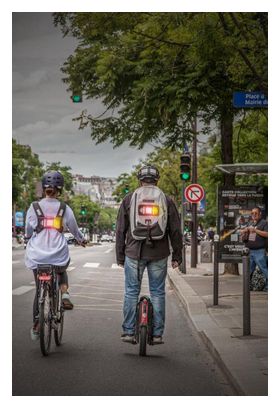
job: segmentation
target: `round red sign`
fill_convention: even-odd
[[[197,203],[201,201],[204,197],[204,190],[202,186],[198,184],[192,184],[188,186],[187,186],[185,190],[185,197],[188,202],[193,203]]]

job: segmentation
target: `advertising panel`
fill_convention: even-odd
[[[241,230],[251,224],[251,210],[257,206],[262,210],[262,217],[266,219],[267,215],[267,187],[261,186],[241,186],[227,187],[223,186],[218,188],[218,222],[217,229],[220,237],[219,248],[219,262],[237,263],[242,262],[242,253],[244,246],[241,236]]]

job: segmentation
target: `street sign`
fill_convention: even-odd
[[[268,101],[267,96],[262,92],[258,91],[256,92],[234,92],[233,95],[233,106],[237,108],[268,108]]]
[[[20,211],[15,213],[15,226],[20,227],[24,227],[24,212]]]
[[[204,190],[202,186],[198,184],[192,184],[188,186],[187,186],[184,193],[185,195],[186,200],[191,203],[198,203],[203,199],[205,192],[204,194]]]

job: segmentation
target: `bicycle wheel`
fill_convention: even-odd
[[[56,317],[57,315],[56,323],[56,327],[58,327],[54,329],[54,337],[56,345],[59,346],[61,345],[62,337],[63,333],[64,319],[64,310],[61,304],[61,291],[59,291],[57,295],[58,295],[58,299],[56,311]]]
[[[142,356],[146,356],[146,352],[147,338],[147,327],[145,326],[141,326],[140,329],[140,333],[139,338],[140,336],[139,345],[139,355]]]
[[[50,299],[49,290],[48,286],[44,288],[43,296],[40,302],[39,307],[39,319],[40,339],[40,343],[41,351],[44,356],[47,356],[49,353],[51,342],[51,332],[52,328],[51,323],[52,325],[51,318],[51,306]]]

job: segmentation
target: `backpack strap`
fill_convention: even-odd
[[[56,217],[59,217],[63,219],[66,209],[66,204],[64,202],[60,202],[60,204]],[[58,230],[61,234],[63,231],[63,226],[61,222],[61,226],[59,230]]]
[[[34,231],[37,233],[40,233],[44,228],[44,223],[43,225],[44,219],[44,214],[38,202],[37,201],[32,203],[33,208],[37,217],[37,226]]]

